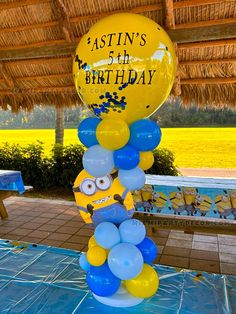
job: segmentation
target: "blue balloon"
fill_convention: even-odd
[[[128,189],[129,190],[137,190],[141,189],[144,185],[146,180],[144,171],[141,168],[137,167],[130,170],[126,170],[120,169],[118,172],[118,177],[122,185]]]
[[[90,265],[88,261],[85,253],[83,253],[80,255],[79,262],[80,266],[83,270],[87,272],[90,268]]]
[[[113,170],[114,166],[113,155],[113,151],[108,150],[104,148],[99,145],[95,145],[90,147],[89,147],[85,153],[84,153],[82,161],[84,169],[91,175],[95,177],[102,177],[107,175]]]
[[[146,235],[146,229],[143,223],[137,219],[130,219],[125,221],[120,224],[119,229],[121,240],[121,242],[133,243],[131,244],[137,245],[143,241]]]
[[[143,266],[143,258],[141,253],[137,247],[132,244],[128,243],[120,243],[111,249],[108,256],[108,264],[111,271],[115,276],[123,280],[127,280],[135,277],[141,273]]]
[[[111,248],[119,243],[120,243],[120,234],[118,229],[115,224],[114,224],[110,222],[101,222],[96,228],[94,234],[95,239],[97,243],[101,246],[106,249],[111,249]]]
[[[139,244],[138,243],[137,248],[141,251],[144,261],[144,262],[149,264],[153,263],[158,254],[158,248],[153,240],[147,237],[145,237],[143,241]]]
[[[83,120],[78,127],[78,136],[81,143],[87,147],[89,147],[98,144],[98,142],[96,136],[96,129],[101,120],[97,118],[94,117],[90,117]]]
[[[120,286],[121,282],[121,280],[114,275],[109,268],[107,262],[105,262],[102,266],[96,267],[95,267],[91,265],[90,270],[87,272],[86,277],[87,282],[88,286],[93,293],[99,296],[105,297],[110,296],[117,292]]]
[[[130,139],[128,143],[130,145],[136,148],[137,150],[142,151],[151,151],[156,148],[159,144],[161,140],[161,130],[159,126],[156,122],[146,119],[141,119],[131,124],[130,129]]]
[[[136,149],[129,145],[127,145],[122,148],[114,152],[114,163],[116,168],[120,169],[129,170],[134,168],[138,165],[140,160],[139,156],[139,152]]]

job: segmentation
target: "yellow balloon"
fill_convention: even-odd
[[[99,21],[91,27],[88,33],[83,36],[77,48],[73,64],[73,75],[76,88],[82,100],[99,117],[103,119],[104,117],[120,118],[129,124],[139,119],[150,116],[167,98],[171,90],[173,84],[176,71],[176,58],[173,44],[167,34],[162,27],[152,20],[142,15],[127,13],[122,13],[109,16]]]
[[[145,170],[147,170],[152,167],[152,166],[154,162],[154,157],[152,152],[150,151],[146,151],[148,152],[140,152],[140,161],[138,166],[142,169]]]
[[[88,249],[86,256],[89,263],[94,266],[99,266],[103,265],[106,260],[107,256],[106,250],[99,246],[94,246]]]
[[[144,298],[148,298],[155,294],[158,288],[159,284],[159,280],[157,272],[149,265],[148,264],[144,264],[142,271],[138,276],[130,280],[126,280],[125,283],[126,288],[130,294],[131,294],[136,297]]]
[[[94,235],[92,236],[91,236],[88,243],[88,247],[89,249],[95,246],[99,246],[95,239]]]
[[[120,119],[104,118],[98,125],[96,131],[96,136],[98,141],[100,145],[107,149],[112,150],[116,150],[126,145],[129,139],[130,135],[129,127],[128,126],[126,122]]]

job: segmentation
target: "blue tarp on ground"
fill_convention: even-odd
[[[79,259],[80,253],[75,251],[38,245],[25,244],[15,241],[0,240],[0,313],[22,313],[29,314],[34,313],[65,314],[70,313],[91,314],[95,313],[112,314],[136,313],[149,314],[172,314],[176,313],[187,314],[213,314],[236,313],[236,276],[230,276],[215,274],[201,273],[193,271],[176,269],[176,268],[158,265],[155,266],[160,278],[160,286],[156,295],[137,306],[125,309],[113,308],[98,303],[89,291],[85,279],[85,273],[79,266]]]

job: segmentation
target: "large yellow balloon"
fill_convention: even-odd
[[[86,256],[89,263],[94,266],[99,266],[103,265],[106,260],[107,256],[106,251],[105,249],[99,246],[94,246],[88,249]]]
[[[154,162],[154,157],[152,152],[150,151],[146,151],[148,152],[140,152],[140,161],[138,166],[145,171],[146,170],[147,170],[152,167],[152,166]]]
[[[103,118],[108,117],[124,119],[129,124],[132,122],[150,115],[167,99],[172,87],[176,70],[176,58],[174,48],[172,43],[166,32],[157,24],[152,20],[141,15],[126,13],[122,13],[109,16],[97,22],[81,40],[77,48],[73,64],[73,72],[76,88],[83,102],[91,108],[97,116]]]
[[[130,137],[130,133],[129,128],[126,122],[120,119],[104,118],[98,125],[96,131],[96,136],[98,141],[100,145],[107,149],[112,150],[116,150],[126,145]]]
[[[136,297],[144,298],[148,298],[155,294],[158,288],[159,284],[159,279],[157,273],[150,265],[146,264],[144,264],[142,271],[138,276],[130,280],[126,280],[125,283],[126,288],[130,294],[131,294]]]

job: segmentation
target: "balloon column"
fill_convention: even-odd
[[[87,149],[83,156],[83,165],[84,169],[75,180],[74,187],[75,198],[81,215],[86,223],[95,226],[95,231],[88,244],[88,252],[80,256],[80,265],[86,272],[87,283],[97,300],[103,303],[114,306],[131,306],[139,303],[145,298],[151,297],[156,291],[158,287],[158,276],[156,272],[150,265],[156,258],[158,251],[154,242],[146,236],[145,226],[139,220],[133,219],[134,206],[131,191],[142,189],[145,183],[145,171],[151,167],[154,161],[152,150],[158,146],[161,140],[161,130],[157,123],[147,119],[167,98],[172,88],[176,69],[176,62],[173,44],[163,29],[153,21],[141,15],[123,13],[110,16],[101,20],[92,27],[88,33],[83,36],[77,48],[73,64],[73,75],[76,88],[82,100],[94,112],[95,116],[83,120],[78,127],[78,136],[81,142]]]

